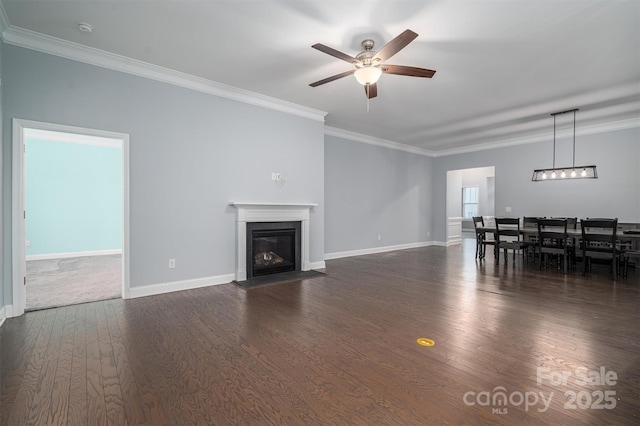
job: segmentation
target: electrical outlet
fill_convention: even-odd
[[[279,175],[275,172],[272,172],[271,177],[273,181],[277,180],[277,175]]]
[[[25,244],[26,247],[30,247],[31,244],[29,240],[27,240]]]
[[[512,208],[510,207],[506,207],[506,212],[511,212],[512,210]]]
[[[381,236],[382,235],[378,234],[377,239],[379,241],[381,241]]]
[[[172,269],[176,267],[176,260],[174,259],[169,259],[169,268]]]

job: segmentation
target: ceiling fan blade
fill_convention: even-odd
[[[310,84],[308,84],[312,87],[315,87],[323,84],[328,83],[347,76],[351,75],[355,72],[355,68],[354,70],[351,70],[323,79]]]
[[[418,36],[418,34],[408,29],[390,41],[384,46],[380,49],[372,59],[373,60],[379,59],[382,63],[397,53],[406,46]]]
[[[417,77],[432,78],[436,71],[422,68],[408,66],[394,65],[382,65],[381,68],[383,73]]]
[[[365,85],[364,88],[366,96],[370,99],[373,98],[377,97],[377,83],[372,83],[374,84]]]
[[[352,64],[358,62],[356,58],[348,55],[344,53],[319,43],[312,46],[311,47],[342,60],[348,62]]]

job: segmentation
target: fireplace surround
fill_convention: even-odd
[[[293,204],[295,203],[247,203],[231,202],[230,205],[236,208],[236,281],[244,281],[248,279],[247,248],[247,224],[261,222],[261,223],[294,222],[299,222],[300,230],[299,234],[300,242],[299,259],[300,265],[300,271],[311,271],[309,256],[309,231],[310,209],[317,206],[317,204],[307,203]]]

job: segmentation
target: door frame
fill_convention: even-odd
[[[24,314],[26,305],[26,262],[25,243],[26,239],[25,216],[25,129],[32,129],[68,133],[80,135],[114,139],[120,141],[122,145],[122,194],[123,198],[122,225],[122,298],[129,298],[130,290],[129,204],[129,134],[100,130],[14,118],[12,122],[13,129],[12,152],[12,232],[11,236],[12,254],[12,303],[6,317],[14,317]]]

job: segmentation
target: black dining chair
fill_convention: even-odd
[[[477,229],[480,227],[484,227],[484,221],[482,216],[477,216],[472,218],[476,235],[476,253],[475,257],[481,260],[485,258],[486,250],[487,245],[495,246],[495,242],[493,239],[493,233]]]
[[[627,277],[628,276],[629,264],[630,259],[637,259],[636,264],[635,262],[636,269],[639,261],[640,263],[640,250],[625,250],[623,253],[623,257],[624,261],[623,266],[623,277]]]
[[[538,240],[537,231],[537,224],[540,217],[530,217],[524,216],[522,224],[523,231],[531,231],[529,232],[523,232],[523,241],[526,245],[525,252],[526,259],[528,259],[530,255],[535,261],[537,244]]]
[[[617,280],[619,257],[619,253],[617,249],[617,223],[618,219],[600,218],[594,219],[581,219],[581,230],[582,236],[580,244],[583,260],[583,276],[591,270],[591,259],[597,259],[610,260],[613,273],[613,279]]]
[[[577,225],[578,221],[577,217],[552,217],[552,219],[566,219],[567,221],[567,229],[577,229]]]
[[[495,218],[496,231],[495,233],[496,239],[495,264],[499,265],[500,250],[504,251],[505,264],[508,260],[508,250],[513,250],[513,260],[515,264],[516,251],[522,251],[524,261],[524,251],[528,245],[522,240],[522,236],[520,230],[520,218]]]
[[[537,224],[538,230],[538,248],[537,250],[539,255],[540,271],[544,264],[548,264],[549,256],[553,255],[558,257],[558,269],[560,264],[560,256],[562,258],[564,274],[568,273],[568,265],[574,263],[570,260],[573,259],[574,247],[570,242],[570,238],[567,231],[568,223],[568,219],[539,219]]]

